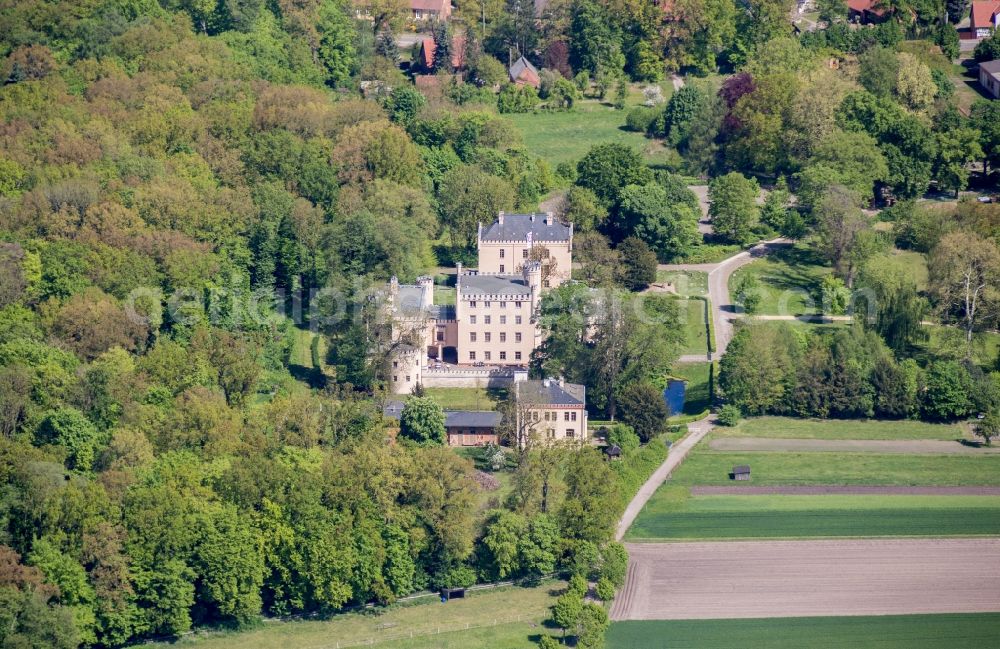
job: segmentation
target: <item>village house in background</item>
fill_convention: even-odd
[[[994,61],[984,62],[979,64],[979,84],[995,99],[1000,97],[1000,60],[992,60]]]
[[[990,1],[975,1],[971,3],[970,18],[970,31],[973,37],[978,39],[990,36],[1000,23],[998,20],[998,11],[1000,11],[1000,0],[992,0]]]
[[[536,89],[540,88],[540,77],[536,68],[522,55],[510,67],[508,71],[510,81],[516,85],[528,85]]]

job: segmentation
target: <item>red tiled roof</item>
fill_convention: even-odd
[[[885,13],[884,9],[875,7],[877,0],[848,0],[847,3],[850,10],[859,13],[869,12],[880,17]]]
[[[1000,8],[1000,1],[992,0],[994,1],[975,1],[971,3],[971,28],[974,29],[978,27],[993,27],[993,17]]]
[[[464,67],[464,59],[466,47],[466,36],[455,36],[452,40],[451,62],[454,69],[459,69]],[[436,44],[432,38],[424,38],[422,42],[420,53],[421,63],[424,67],[429,68],[433,67]]]

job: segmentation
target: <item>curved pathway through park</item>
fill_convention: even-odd
[[[779,248],[791,245],[791,241],[780,238],[760,243],[746,250],[715,264],[664,264],[658,266],[658,270],[671,271],[699,271],[708,273],[708,295],[711,305],[716,344],[716,350],[712,357],[721,356],[725,351],[733,334],[733,322],[743,317],[731,302],[728,286],[730,277],[737,269],[762,257]],[[680,358],[681,362],[698,362],[712,359],[701,355],[685,355]]]
[[[709,279],[709,294],[716,337],[715,358],[723,354],[732,336],[732,322],[741,316],[730,303],[728,287],[729,278],[736,269],[768,254],[778,247],[792,245],[789,240],[777,239],[758,244],[747,250],[715,264],[692,264],[660,265],[659,270],[682,270],[707,272]],[[688,424],[688,434],[670,448],[667,458],[641,487],[625,509],[616,531],[616,540],[621,540],[641,510],[659,487],[683,460],[688,452],[716,425],[714,414]],[[680,357],[680,362],[699,362],[712,359],[701,355]]]

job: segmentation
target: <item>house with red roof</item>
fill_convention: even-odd
[[[453,72],[465,68],[466,37],[462,35],[452,37],[451,52],[451,63]],[[436,43],[433,38],[427,37],[422,40],[418,58],[422,68],[426,70],[431,70],[434,66]]]
[[[410,3],[413,19],[419,22],[437,19],[438,20],[447,21],[451,14],[452,9],[451,4],[451,0],[410,0]]]
[[[982,38],[990,36],[998,24],[998,11],[1000,11],[1000,0],[989,0],[985,1],[975,1],[971,2],[970,29],[975,38]]]
[[[537,69],[523,56],[513,63],[508,71],[510,81],[516,85],[529,85],[537,89],[540,87],[540,78]]]
[[[847,0],[849,20],[863,24],[867,24],[880,23],[886,18],[887,14],[886,10],[877,6],[879,0]]]

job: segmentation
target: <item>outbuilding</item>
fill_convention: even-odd
[[[746,481],[750,480],[751,474],[751,470],[749,465],[743,464],[745,465],[738,465],[734,466],[731,474],[731,478],[738,481]]]
[[[611,444],[613,445],[605,446],[603,450],[607,460],[621,460],[622,451],[618,445]]]

